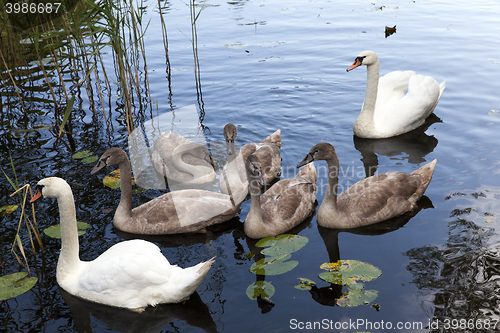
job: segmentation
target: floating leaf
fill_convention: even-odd
[[[82,159],[81,162],[87,164],[93,163],[97,161],[98,160],[98,156],[94,156],[96,155],[88,157]]]
[[[16,297],[28,291],[35,285],[37,281],[36,277],[25,278],[28,272],[19,272],[0,277],[0,301],[1,301]]]
[[[284,234],[278,236],[266,237],[260,240],[256,244],[256,246],[261,247],[270,247],[268,248],[264,249],[260,252],[267,256],[280,256],[284,254],[288,254],[297,251],[303,247],[309,242],[307,237],[289,234]]]
[[[341,265],[335,268],[331,263],[324,264],[319,268],[325,269],[329,264],[332,270],[328,272],[322,273],[318,276],[322,279],[328,282],[343,285],[353,285],[357,283],[357,281],[370,281],[379,277],[383,273],[378,268],[370,264],[353,260],[341,260]]]
[[[111,172],[110,172],[109,176],[104,177],[103,182],[104,185],[110,188],[115,189],[120,188],[121,183],[120,176],[120,170],[118,169]],[[135,184],[135,181],[132,177],[132,185]]]
[[[0,217],[7,215],[11,213],[17,209],[19,207],[16,205],[5,205],[7,206],[0,207]]]
[[[268,299],[272,297],[274,295],[275,291],[275,290],[274,286],[270,283],[266,281],[257,281],[249,286],[246,291],[247,296],[252,300],[255,300],[259,298],[264,298]]]
[[[255,274],[260,275],[277,275],[285,273],[292,270],[298,265],[298,261],[293,260],[291,261],[285,261],[291,258],[291,254],[286,254],[276,257],[270,257],[264,258],[260,260],[255,263],[250,267],[250,271]]]
[[[365,286],[364,284],[359,282],[359,283],[350,284],[346,285],[347,288],[352,291],[359,291],[363,290]]]
[[[376,299],[378,295],[378,291],[374,290],[358,290],[352,291],[350,290],[342,295],[337,301],[337,305],[344,307],[353,307],[361,305],[365,305],[370,303]]]
[[[396,25],[392,27],[390,27],[386,26],[385,29],[385,38],[389,37],[390,36],[395,33],[396,33]]]
[[[82,159],[90,156],[94,153],[87,150],[83,150],[85,151],[78,152],[72,155],[72,158],[77,159]]]
[[[44,233],[48,236],[52,238],[55,238],[60,239],[61,237],[60,224],[59,224],[51,226],[45,229],[44,228]],[[77,222],[78,234],[80,236],[86,233],[85,232],[85,231],[79,229],[85,229],[89,228],[90,224],[83,222]]]
[[[309,279],[305,278],[297,278],[300,279],[299,285],[294,286],[294,288],[301,290],[309,290],[311,289],[313,285],[315,285],[317,284],[313,281]]]

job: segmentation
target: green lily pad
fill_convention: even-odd
[[[298,265],[298,261],[293,260],[291,261],[286,261],[291,258],[291,254],[286,254],[276,257],[267,257],[260,260],[256,262],[250,267],[250,271],[255,274],[260,275],[277,275],[285,273],[292,270]]]
[[[82,159],[90,156],[94,153],[87,150],[83,150],[85,151],[78,152],[72,155],[72,158],[77,159]]]
[[[256,244],[256,246],[261,247],[269,247],[260,251],[261,253],[267,256],[278,256],[291,253],[297,251],[303,247],[309,242],[307,237],[289,234],[277,235],[279,236],[266,237],[260,240]]]
[[[247,295],[251,300],[255,300],[259,298],[264,298],[268,299],[270,298],[274,295],[275,291],[275,290],[274,286],[270,283],[266,281],[256,281],[258,282],[253,283],[247,288],[246,293]]]
[[[19,207],[16,205],[5,205],[7,206],[0,207],[0,217],[7,215],[11,213],[17,209]]]
[[[329,270],[329,272],[322,273],[318,276],[325,281],[341,285],[353,285],[357,283],[357,281],[370,281],[379,277],[382,273],[378,268],[370,264],[354,260],[342,260],[337,263],[326,263],[320,266],[320,268]]]
[[[370,303],[376,299],[378,295],[378,291],[374,290],[350,290],[343,294],[337,301],[337,305],[344,307],[353,307],[361,305],[365,305]]]
[[[93,155],[95,156],[90,156],[82,159],[81,162],[87,164],[95,163],[98,159],[98,156]]]
[[[28,291],[35,285],[37,281],[36,277],[25,278],[28,272],[19,272],[0,277],[0,302],[5,300],[16,297]]]
[[[308,290],[312,289],[312,286],[317,284],[315,282],[309,279],[305,278],[297,278],[301,280],[300,281],[298,285],[294,286],[294,288],[301,290]]]
[[[52,238],[56,238],[60,240],[61,236],[60,224],[59,224],[51,226],[45,229],[44,228],[44,233],[48,236]],[[91,226],[87,223],[83,222],[77,222],[78,231],[78,235],[80,236],[86,233],[84,230],[79,230],[82,229],[86,229],[90,227]]]

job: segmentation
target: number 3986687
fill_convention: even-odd
[[[8,15],[12,13],[16,14],[21,13],[41,14],[46,13],[50,14],[51,13],[58,13],[61,3],[49,3],[51,2],[44,3],[40,3],[16,2],[6,2],[5,5],[5,10]]]

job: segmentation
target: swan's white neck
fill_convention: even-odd
[[[79,243],[74,198],[71,190],[68,185],[69,192],[65,188],[57,198],[60,215],[61,239],[61,250],[58,261],[56,276],[59,283],[68,275],[77,271],[81,262],[79,258]]]
[[[193,176],[193,180],[187,183],[202,183],[211,182],[213,179],[214,172],[212,168],[206,166],[200,165],[193,165],[186,163],[182,160],[182,156],[191,148],[192,150],[193,144],[184,144],[179,146],[173,151],[172,156],[172,161],[174,165],[177,169],[190,174]],[[194,144],[198,145],[197,143]]]
[[[354,124],[354,133],[357,134],[361,131],[361,127],[363,132],[373,129],[374,125],[374,114],[377,98],[378,91],[379,73],[379,61],[377,60],[376,62],[370,65],[367,65],[367,81],[364,102],[360,113]]]

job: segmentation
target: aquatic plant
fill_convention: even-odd
[[[31,188],[29,184],[19,187],[17,176],[12,158],[10,158],[12,170],[14,175],[13,181],[2,168],[1,170],[9,183],[15,190],[10,196],[11,197],[17,194],[19,197],[19,205],[2,206],[2,211],[12,213],[20,204],[21,208],[21,212],[16,234],[11,249],[20,265],[28,270],[28,272],[19,272],[10,274],[0,277],[0,301],[19,296],[32,288],[39,279],[35,277],[24,278],[29,274],[31,274],[27,257],[20,235],[23,221],[28,233],[33,254],[35,254],[37,248],[34,241],[35,238],[40,249],[43,251],[43,246],[37,226],[34,207],[31,203],[33,221],[26,215],[26,201],[28,196],[28,192],[33,195]],[[20,258],[16,251],[16,246],[19,251],[24,261]]]
[[[145,6],[135,7],[134,2],[102,0],[95,2],[89,0],[80,2],[67,1],[62,3],[57,12],[50,15],[35,16],[31,19],[23,16],[9,15],[4,11],[0,13],[0,22],[5,22],[0,27],[0,90],[7,98],[4,104],[12,120],[26,116],[27,103],[40,102],[50,105],[45,108],[54,110],[54,119],[60,124],[59,137],[64,126],[66,134],[71,135],[71,113],[75,94],[80,96],[80,87],[86,90],[91,110],[95,115],[98,107],[102,108],[103,119],[109,131],[109,121],[106,115],[105,94],[109,96],[108,108],[112,109],[111,98],[114,92],[110,83],[113,78],[107,74],[115,71],[117,92],[122,102],[119,109],[123,109],[128,131],[133,130],[132,113],[137,100],[143,109],[141,94],[150,90],[142,88],[139,71],[140,63],[145,66],[145,83],[148,87],[147,68],[142,40],[144,35],[142,18]],[[110,48],[114,58],[114,68],[110,70],[106,68],[102,58],[102,52],[106,52]],[[33,87],[37,87],[37,95],[47,94],[49,98],[26,99]],[[22,114],[17,111],[22,109]]]
[[[342,294],[336,301],[337,306],[352,307],[368,304],[375,300],[378,295],[378,291],[374,290],[364,290],[365,285],[359,281],[365,282],[373,280],[381,276],[382,272],[376,267],[370,264],[354,260],[340,260],[333,263],[324,263],[319,267],[328,271],[318,275],[323,280],[330,283],[344,286],[349,290]],[[294,287],[300,290],[310,290],[315,287],[316,283],[310,279],[300,278],[300,283]]]
[[[296,252],[307,244],[308,240],[307,237],[290,234],[267,237],[263,238],[256,243],[256,247],[266,247],[259,252],[266,256],[251,265],[250,271],[257,275],[278,275],[283,274],[292,270],[298,265],[298,261],[294,260],[289,260],[291,257],[291,253]],[[269,299],[274,293],[275,289],[268,281],[257,281],[249,286],[246,292],[248,297],[253,300],[261,298]]]

